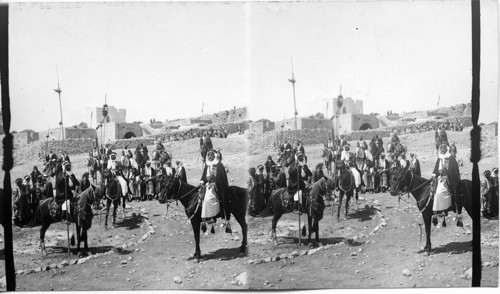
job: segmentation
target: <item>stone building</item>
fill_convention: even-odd
[[[363,100],[354,100],[349,97],[344,99],[340,96],[333,99],[333,106],[334,114],[331,119],[333,129],[338,135],[349,132],[361,130],[375,129],[379,128],[379,121],[375,115],[369,114],[363,114]],[[342,99],[342,102],[339,106],[339,99]]]
[[[274,130],[275,128],[276,123],[271,121],[267,119],[262,119],[260,120],[255,122],[251,122],[249,125],[248,134],[262,134],[262,133]]]
[[[64,130],[64,138],[67,139],[87,138],[91,138],[93,139],[97,138],[97,131],[92,128],[83,128],[66,127]],[[42,141],[47,140],[51,141],[54,140],[62,140],[61,135],[61,128],[55,128],[44,131],[38,133],[38,139]]]
[[[297,130],[306,129],[324,129],[331,130],[333,127],[331,120],[327,119],[314,118],[304,117],[297,117]],[[277,121],[274,123],[276,129],[281,130],[281,126],[283,125],[283,131],[291,130],[295,130],[295,118],[290,118],[283,121]]]

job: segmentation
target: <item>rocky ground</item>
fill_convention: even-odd
[[[203,259],[197,264],[190,257],[194,252],[194,241],[191,228],[181,206],[165,206],[156,201],[132,202],[123,221],[120,212],[116,229],[104,230],[103,219],[96,215],[89,235],[90,257],[78,258],[73,249],[69,257],[66,251],[66,225],[53,224],[47,233],[48,256],[42,257],[39,251],[38,228],[14,228],[14,241],[17,276],[17,290],[122,290],[157,289],[242,289],[357,288],[467,287],[471,285],[471,218],[464,216],[464,228],[456,227],[452,213],[448,220],[448,227],[432,227],[433,253],[428,256],[421,251],[425,241],[425,231],[420,242],[420,226],[422,220],[413,199],[404,197],[399,206],[396,198],[387,193],[360,195],[359,208],[356,212],[352,202],[348,219],[337,220],[332,214],[338,207],[331,202],[327,202],[324,218],[320,223],[320,239],[322,246],[311,250],[304,244],[299,247],[298,236],[298,214],[284,215],[278,224],[278,246],[273,246],[270,238],[271,218],[247,218],[249,225],[249,248],[247,256],[239,255],[237,249],[241,242],[241,228],[233,221],[233,234],[227,234],[218,226],[215,234],[202,235],[201,244]],[[265,162],[267,155],[275,155],[273,150],[247,154],[245,137],[233,136],[226,139],[213,139],[214,147],[222,149],[223,161],[229,168],[228,176],[232,184],[244,187],[248,168]],[[483,286],[498,286],[498,221],[482,219]],[[170,143],[166,146],[174,155],[174,160],[181,159],[186,167],[189,183],[195,183],[200,179],[201,169],[198,156],[198,140]],[[411,136],[400,136],[401,140],[417,153],[422,162],[423,177],[428,177],[432,171],[435,155],[432,150],[433,134],[422,133]],[[461,170],[463,178],[470,178],[471,167],[468,161],[468,133],[449,133],[450,140],[454,140],[465,163]],[[498,164],[496,137],[486,136],[482,146],[487,146],[479,169],[490,169]],[[311,166],[320,161],[320,146],[306,145],[305,149]],[[71,157],[78,176],[86,170],[84,154]],[[33,167],[31,163],[16,166],[12,172],[14,178],[24,175]],[[0,261],[0,277],[4,275],[4,263]],[[0,285],[4,288],[4,278],[0,278]]]

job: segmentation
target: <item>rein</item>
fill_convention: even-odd
[[[192,192],[198,189],[198,187],[195,187],[188,192],[180,197],[177,198],[172,200],[167,200],[167,209],[169,205],[175,201],[177,202],[179,200],[190,195],[191,195]],[[194,217],[194,216],[199,208],[200,204],[200,201],[195,200],[193,204],[186,208],[184,208],[185,212],[186,212],[192,208],[196,205],[198,206],[196,208],[192,215],[187,219],[190,220]],[[176,195],[178,195],[182,186],[182,182],[180,179],[176,179],[179,181],[179,187],[177,192]]]
[[[423,199],[417,201],[417,206],[418,208],[419,204],[426,200],[427,200],[427,202],[424,207],[420,210],[420,213],[422,213],[428,206],[430,202],[430,200],[434,197],[430,197],[430,194],[432,193],[428,193],[427,196],[423,197]],[[409,198],[410,193],[411,193],[422,187],[432,180],[433,179],[431,179],[424,181],[424,182],[412,190],[408,190],[407,195],[408,195]],[[409,186],[410,188],[414,178],[414,176],[413,171],[410,171],[411,177],[411,179],[409,185],[406,187],[409,189]],[[399,198],[402,199],[405,203],[407,202],[403,199],[405,198]]]
[[[342,182],[339,178],[339,188],[346,193],[350,191],[351,190],[353,186],[352,180],[351,178],[351,183],[349,187],[347,189],[343,187],[342,186]]]

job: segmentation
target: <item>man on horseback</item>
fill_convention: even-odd
[[[226,224],[228,224],[229,216],[226,212],[230,211],[226,207],[229,203],[229,199],[227,199],[227,192],[229,185],[225,168],[221,161],[215,157],[215,150],[209,150],[207,153],[206,163],[199,184],[200,188],[201,186],[200,195],[203,199],[202,214],[202,218],[204,222],[211,223],[215,223],[218,216],[222,216],[226,220]],[[206,225],[201,227],[206,231]]]
[[[61,217],[66,220],[70,220],[71,214],[71,205],[73,198],[73,192],[79,184],[79,182],[76,177],[71,170],[71,163],[64,161],[63,164],[63,168],[56,177],[56,191],[55,200],[57,205],[61,207],[62,211]]]
[[[420,163],[418,159],[416,157],[414,153],[410,153],[410,168],[413,172],[414,174],[419,176],[420,178],[421,176]]]
[[[273,191],[281,188],[285,188],[287,187],[286,174],[282,171],[281,166],[273,165],[271,168],[270,183],[270,187],[271,191]]]
[[[294,195],[294,206],[300,213],[300,207],[303,203],[303,197],[302,197],[306,190],[306,182],[308,178],[312,176],[312,174],[304,160],[304,155],[300,152],[296,154],[296,159],[294,163],[290,166],[288,171],[289,177],[288,188],[288,192],[290,195]]]
[[[434,195],[433,212],[434,210],[433,223],[437,225],[437,216],[438,214],[443,217],[443,226],[447,226],[444,218],[450,208],[456,213],[456,203],[459,196],[458,185],[460,179],[460,175],[458,165],[454,157],[451,156],[449,152],[449,148],[447,144],[442,144],[440,147],[440,153],[438,156],[432,176],[433,180]],[[461,219],[461,215],[458,215],[457,219]]]

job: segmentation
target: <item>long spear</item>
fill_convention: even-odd
[[[294,116],[295,120],[294,127],[294,138],[296,143],[297,141],[297,110],[296,106],[295,87],[295,83],[296,81],[294,77],[293,64],[293,58],[291,55],[291,60],[292,78],[287,80],[292,83],[293,90],[294,106]],[[299,201],[298,207],[299,225],[298,223],[299,244],[299,249],[301,249],[301,220],[300,209],[302,205],[301,201],[301,197],[298,197],[298,203]],[[299,186],[300,186],[298,182],[300,178],[299,171],[298,167],[299,167],[298,161],[296,162],[297,166],[297,182]]]

